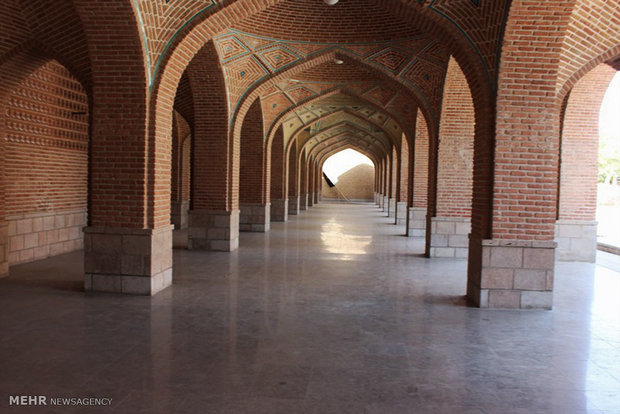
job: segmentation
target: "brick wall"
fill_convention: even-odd
[[[429,139],[427,123],[422,111],[418,110],[417,113],[415,137],[414,173],[413,198],[413,207],[420,208],[426,208],[428,197],[428,176],[429,154]]]
[[[260,99],[257,98],[248,111],[245,117],[241,131],[241,146],[240,165],[239,188],[239,199],[241,203],[260,203],[264,204],[269,202],[270,196],[269,180],[270,174],[270,158],[271,154],[265,154],[267,147],[264,142],[264,133],[262,113]]]
[[[558,220],[577,220],[594,221],[596,217],[596,200],[597,196],[599,121],[600,106],[610,81],[617,71],[605,64],[601,64],[578,81],[571,91],[565,112],[562,132],[561,149],[559,208]]]
[[[474,109],[471,94],[465,77],[456,60],[451,57],[446,76],[439,134],[437,194],[437,202],[436,217],[470,217],[471,211],[473,160],[474,118]]]
[[[3,139],[5,143],[6,213],[9,235],[9,264],[26,262],[79,249],[83,246],[82,226],[86,225],[88,141],[88,109],[87,96],[79,82],[58,62],[51,61],[32,73],[9,94],[5,112],[5,127]]]

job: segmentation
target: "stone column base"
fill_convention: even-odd
[[[468,247],[469,243],[468,236],[471,230],[471,222],[470,218],[451,217],[431,217],[431,224],[430,257],[440,257],[467,258],[468,254]]]
[[[318,193],[314,193],[314,204],[318,204],[319,200],[320,202],[319,197],[319,193],[317,192]]]
[[[385,206],[386,208],[385,201],[385,196],[381,194],[379,194],[378,197],[378,204],[382,211],[385,211]]]
[[[289,196],[288,205],[288,214],[291,215],[298,215],[300,211],[300,197],[298,196]]]
[[[286,222],[288,219],[288,209],[289,199],[276,199],[271,201],[271,221]]]
[[[597,242],[597,230],[598,222],[594,221],[557,220],[555,227],[555,241],[557,242],[556,257],[560,261],[574,261],[595,262],[596,258]]]
[[[407,218],[407,203],[405,202],[398,202],[396,205],[396,224],[406,224]]]
[[[85,291],[109,292],[136,295],[153,295],[172,284],[172,235],[173,225],[155,229],[112,228],[104,227],[88,227],[84,228],[85,278]]]
[[[175,229],[184,229],[188,227],[189,219],[189,200],[184,200],[182,201],[175,201],[171,202],[171,222],[175,227]]]
[[[245,232],[266,232],[270,230],[270,203],[265,204],[255,203],[240,203],[239,230]]]
[[[312,207],[314,204],[313,194],[312,193],[308,193],[307,196],[307,202],[308,208]]]
[[[396,211],[396,200],[393,198],[389,198],[388,201],[388,217],[395,217]]]
[[[9,255],[9,247],[8,240],[9,242],[8,231],[8,223],[2,222],[0,225],[0,278],[8,276],[9,270],[9,263],[8,259]]]
[[[487,240],[481,240],[470,236],[469,249],[467,296],[475,305],[484,308],[539,309],[552,309],[555,247],[556,243],[552,241],[506,240],[491,239]]]
[[[239,244],[239,210],[227,211],[199,210],[190,210],[189,217],[189,228],[188,249],[192,250],[232,251],[237,249]]]
[[[426,220],[427,208],[413,207],[409,209],[409,218],[408,237],[426,237]]]
[[[300,201],[299,203],[300,211],[304,211],[308,209],[308,194],[304,194],[300,195]]]

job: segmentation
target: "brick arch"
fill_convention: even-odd
[[[594,2],[586,0],[576,0],[570,12],[570,17],[566,23],[560,57],[556,87],[559,99],[562,99],[565,95],[579,79],[599,64],[620,56],[620,32],[617,27],[620,20],[620,9],[615,1]]]
[[[412,131],[408,124],[398,116],[390,113],[385,109],[380,107],[361,94],[348,88],[340,87],[336,87],[336,88],[324,91],[320,94],[305,101],[299,103],[295,106],[284,111],[275,118],[271,125],[267,134],[267,146],[272,141],[275,130],[285,122],[289,115],[292,115],[298,107],[320,102],[320,101],[335,95],[341,94],[353,97],[360,100],[364,105],[370,106],[374,110],[383,114],[388,117],[395,119],[398,123],[402,131],[406,131],[408,136],[413,136]]]
[[[318,131],[314,134],[310,136],[302,143],[300,148],[317,134],[327,132],[335,128],[346,124],[348,126],[357,131],[366,132],[354,125],[345,121],[343,121],[336,124],[330,125],[324,129]],[[316,119],[318,121],[326,120],[337,116],[344,113],[350,114],[350,111],[342,110]],[[298,137],[304,130],[303,128],[298,130],[293,134],[289,140],[289,145],[294,141],[298,139]],[[370,122],[364,122],[381,128],[383,132],[387,135],[387,131],[374,123]],[[388,144],[396,145],[388,136]],[[363,121],[367,121],[366,119],[360,118]],[[379,140],[376,136],[375,138]]]
[[[295,76],[300,73],[336,59],[342,60],[346,63],[351,63],[362,67],[371,73],[376,74],[379,79],[394,89],[404,91],[411,102],[415,102],[417,107],[422,111],[433,126],[433,130],[437,128],[437,118],[434,110],[425,96],[422,91],[417,91],[403,83],[392,74],[373,66],[366,62],[364,58],[359,57],[347,51],[336,49],[328,49],[290,66],[285,70],[268,76],[258,83],[250,88],[242,97],[231,115],[231,123],[232,133],[234,137],[238,136],[242,121],[251,103],[254,99],[277,83],[284,80]]]
[[[350,143],[348,143],[342,147],[334,148],[330,152],[325,154],[322,159],[318,159],[317,161],[319,164],[319,170],[322,171],[323,165],[331,156],[336,154],[347,149],[352,149],[368,157],[373,163],[375,170],[377,170],[380,163],[380,159],[374,157],[374,155],[359,147]]]
[[[184,75],[187,79],[187,92],[191,92],[192,112],[194,118],[192,148],[192,165],[200,164],[201,168],[192,168],[192,185],[191,208],[196,209],[219,210],[231,210],[237,202],[237,195],[231,190],[238,179],[233,172],[234,168],[239,168],[239,158],[235,159],[234,154],[239,154],[239,145],[235,147],[229,139],[228,128],[228,108],[226,100],[226,88],[224,78],[213,42],[209,42],[202,47],[189,64]],[[226,175],[224,180],[213,180],[212,175],[214,171]],[[157,134],[162,138],[166,135]],[[185,100],[190,101],[188,96]],[[233,162],[234,166],[228,165]]]
[[[93,100],[91,135],[91,159],[90,178],[92,191],[89,209],[89,224],[94,227],[129,228],[140,229],[160,227],[169,225],[169,192],[161,188],[170,189],[170,140],[172,109],[170,113],[170,127],[165,144],[149,138],[148,104],[144,52],[133,2],[126,0],[112,0],[94,3],[89,0],[74,0],[73,4],[80,19],[88,47],[88,54],[92,62]],[[165,191],[166,196],[160,195]]]
[[[327,159],[325,154],[333,154],[333,149],[337,146],[348,145],[355,146],[357,151],[369,157],[374,162],[382,157],[379,152],[374,152],[380,150],[379,148],[375,148],[373,144],[367,141],[362,140],[370,146],[366,147],[366,148],[362,146],[360,140],[356,139],[357,137],[348,137],[337,139],[324,141],[322,144],[327,144],[321,149],[319,143],[309,151],[309,154],[319,160]],[[376,151],[372,151],[368,148],[372,148]]]
[[[354,136],[369,142],[375,142],[377,141],[381,144],[377,146],[385,151],[391,150],[393,145],[385,142],[372,135],[368,134],[364,131],[356,126],[352,125],[347,122],[342,122],[331,126],[320,132],[322,133],[327,132],[345,125],[350,128],[339,134],[330,137],[313,144],[309,142],[315,137],[313,136],[309,137],[302,143],[300,148],[309,148],[310,153],[314,147],[322,144],[323,142],[330,141],[334,139],[339,139],[343,137],[352,136],[352,134],[360,132],[364,133],[363,135],[357,134]]]

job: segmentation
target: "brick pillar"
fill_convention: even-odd
[[[89,225],[84,230],[85,290],[145,295],[152,295],[172,284],[172,226],[169,222],[170,212],[169,192],[156,192],[155,188],[170,189],[170,134],[149,136],[146,127],[146,90],[143,79],[143,67],[114,64],[113,75],[106,82],[95,82],[90,148],[89,213]],[[136,53],[130,50],[123,51],[124,39],[113,39],[117,34],[111,32],[107,37],[111,43],[117,45],[119,56]],[[122,90],[123,100],[117,99]]]
[[[282,126],[279,126],[275,134],[272,142],[271,157],[271,221],[288,221],[288,207],[289,203],[288,194],[288,159],[285,152],[283,132]]]
[[[464,75],[455,59],[451,58],[449,63],[445,81],[439,135],[436,209],[435,216],[431,218],[430,257],[466,257],[469,243],[468,237],[471,227],[471,205],[473,170],[474,109],[470,90]]]
[[[396,208],[396,224],[402,225],[407,223],[408,205],[407,206],[408,194],[408,186],[409,164],[409,144],[406,136],[403,132],[401,140],[400,174],[399,177],[400,182],[399,187],[398,200]]]
[[[244,119],[241,131],[241,150],[239,194],[240,206],[239,231],[262,232],[269,231],[270,227],[270,162],[271,154],[268,153],[269,147],[264,143],[263,116],[260,101],[258,97],[250,107]]]
[[[171,194],[171,221],[176,229],[183,229],[188,227],[189,215],[189,201],[188,197],[190,154],[191,140],[191,131],[188,123],[179,113],[175,111],[173,117],[172,142]]]
[[[409,212],[409,236],[416,237],[422,237],[426,235],[428,188],[428,172],[429,142],[428,127],[422,111],[417,110],[416,121],[414,147],[413,180],[413,187],[412,191],[413,197],[412,206]]]
[[[398,168],[398,154],[395,146],[393,146],[390,158],[391,162],[390,163],[389,177],[388,186],[388,206],[387,213],[388,217],[395,218],[396,206],[396,197],[398,177],[399,173]]]
[[[234,140],[229,132],[226,89],[217,53],[211,41],[201,49],[186,69],[194,98],[194,107],[195,121],[192,143],[191,187],[188,249],[231,251],[238,248],[239,232],[238,177],[235,173],[239,167],[239,140]]]
[[[288,168],[288,184],[289,192],[288,215],[298,215],[300,211],[299,177],[299,169],[297,147],[296,142],[292,142],[289,150],[288,161],[289,159]]]
[[[600,107],[608,86],[616,71],[607,64],[601,64],[579,80],[571,90],[565,112],[562,131],[559,202],[559,214],[555,230],[555,239],[557,243],[556,256],[558,260],[572,260],[594,262],[596,257],[597,241],[597,224],[596,220],[599,134],[598,128]]]
[[[299,173],[299,190],[300,200],[299,204],[301,212],[308,209],[308,168],[305,149],[303,151],[300,158],[300,162],[298,167]]]
[[[534,9],[523,0],[514,0],[503,42],[511,46],[502,54],[497,94],[497,108],[486,107],[479,101],[476,116],[474,151],[474,173],[472,211],[472,230],[470,235],[467,297],[479,307],[504,308],[552,308],[552,298],[555,245],[553,240],[557,209],[560,121],[561,100],[555,95],[558,60],[564,33],[556,27],[562,27],[561,12],[544,8]],[[547,50],[545,59],[540,59],[540,50]],[[529,40],[522,41],[525,31]]]
[[[315,178],[314,169],[314,161],[313,157],[309,157],[307,171],[308,188],[307,203],[308,207],[312,207],[314,203],[314,176]]]
[[[6,220],[5,205],[5,176],[4,172],[5,160],[5,143],[3,131],[4,129],[4,118],[0,122],[0,278],[3,277],[8,276],[9,269],[8,260],[8,224]]]

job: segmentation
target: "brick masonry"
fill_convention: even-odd
[[[171,221],[175,228],[176,229],[184,229],[188,227],[189,221],[189,200],[184,200],[180,201],[171,201]]]
[[[437,257],[467,258],[468,254],[468,246],[469,244],[468,235],[471,229],[471,222],[470,218],[447,217],[434,217],[431,219],[430,248],[430,257]]]

